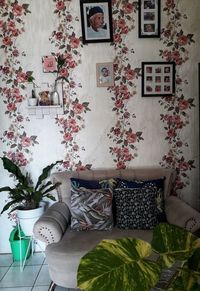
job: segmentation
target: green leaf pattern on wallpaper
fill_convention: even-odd
[[[26,166],[31,160],[31,154],[32,156],[31,148],[36,144],[38,144],[36,136],[29,136],[25,130],[25,123],[30,121],[29,119],[20,113],[19,107],[26,98],[25,95],[25,85],[28,79],[32,74],[32,72],[28,72],[23,69],[20,62],[21,58],[26,57],[25,53],[20,51],[16,45],[16,40],[24,31],[25,24],[24,19],[27,14],[30,13],[28,4],[19,4],[18,0],[12,1],[4,1],[0,1],[0,48],[4,56],[4,63],[1,57],[0,70],[0,80],[2,85],[0,88],[0,93],[3,97],[3,101],[5,108],[5,114],[9,119],[9,125],[8,129],[4,130],[3,134],[0,138],[1,142],[4,144],[4,148],[8,148],[2,153],[20,166]]]
[[[187,15],[183,14],[179,9],[178,6],[179,1],[166,0],[163,9],[163,13],[166,13],[168,18],[168,22],[161,32],[161,42],[163,43],[164,49],[160,50],[160,56],[166,61],[174,61],[176,64],[176,91],[173,97],[164,97],[159,100],[159,102],[165,113],[160,116],[161,121],[163,122],[166,133],[165,139],[169,145],[169,151],[164,155],[160,164],[164,167],[172,167],[176,169],[178,175],[177,176],[174,191],[185,188],[190,180],[188,172],[194,168],[194,160],[188,160],[184,155],[184,150],[189,146],[185,136],[183,140],[183,132],[185,128],[190,122],[190,116],[192,107],[194,107],[194,99],[184,95],[183,86],[187,86],[189,80],[185,80],[181,75],[181,71],[184,65],[189,59],[189,54],[188,47],[194,42],[193,38],[193,34],[188,34],[184,32],[182,28],[183,24],[187,19]]]
[[[81,170],[90,169],[92,165],[90,164],[83,164],[80,158],[80,152],[85,150],[84,147],[79,146],[76,141],[76,137],[85,126],[85,121],[84,117],[90,109],[88,102],[81,101],[77,93],[77,89],[83,86],[74,78],[72,74],[75,68],[81,64],[81,49],[82,45],[80,37],[75,34],[75,24],[80,21],[78,17],[71,14],[72,9],[70,9],[71,1],[63,1],[53,0],[55,3],[55,8],[54,13],[58,19],[58,26],[52,33],[50,40],[52,44],[54,44],[56,51],[55,55],[61,57],[65,62],[60,72],[60,76],[64,76],[67,82],[64,82],[64,116],[56,118],[56,122],[60,129],[60,134],[62,135],[62,139],[61,143],[64,145],[66,152],[63,163],[63,167],[68,170]]]
[[[114,67],[115,81],[115,85],[107,90],[114,96],[112,96],[113,106],[112,110],[116,117],[116,122],[110,129],[108,136],[112,144],[110,147],[110,152],[117,169],[123,169],[138,156],[137,150],[138,152],[137,144],[143,139],[142,135],[142,131],[136,131],[131,123],[137,117],[134,113],[129,111],[129,101],[137,94],[135,81],[140,75],[141,68],[133,68],[130,62],[130,55],[134,54],[134,50],[127,46],[126,39],[133,31],[135,27],[134,24],[134,13],[136,13],[138,5],[136,1],[125,1],[120,0],[118,1],[112,1],[113,5],[112,8],[114,32],[114,42],[112,45],[115,52]]]

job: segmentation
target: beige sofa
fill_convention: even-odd
[[[152,230],[125,230],[114,227],[112,231],[70,231],[70,177],[92,180],[91,179],[95,180],[105,178],[124,178],[128,180],[135,179],[142,179],[147,180],[166,176],[164,188],[165,202],[165,209],[168,222],[174,224],[184,227],[193,232],[200,228],[200,213],[195,210],[175,196],[169,196],[175,177],[175,173],[172,169],[156,168],[140,168],[138,169],[116,170],[102,170],[75,172],[61,172],[52,174],[51,178],[53,182],[60,182],[62,183],[58,189],[58,197],[61,202],[57,202],[50,207],[46,212],[36,223],[34,227],[34,234],[36,238],[48,244],[45,251],[48,264],[50,277],[55,284],[61,286],[71,288],[76,288],[77,284],[76,278],[78,265],[81,257],[91,249],[99,242],[105,238],[137,237],[149,241],[151,240],[152,234]]]

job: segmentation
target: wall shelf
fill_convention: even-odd
[[[64,114],[64,110],[62,105],[53,105],[49,106],[28,106],[28,112],[30,116],[34,116],[38,119],[42,119],[44,116],[45,115],[50,115],[50,118],[54,118],[58,116],[56,115],[62,115]]]

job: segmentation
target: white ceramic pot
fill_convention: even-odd
[[[29,98],[29,106],[36,106],[37,104],[37,98]]]
[[[43,205],[38,208],[29,210],[17,210],[17,217],[19,221],[20,226],[22,230],[26,236],[32,236],[33,234],[33,227],[35,223],[40,217],[44,212],[44,207]]]

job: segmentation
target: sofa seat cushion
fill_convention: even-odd
[[[49,267],[49,272],[52,280],[61,286],[71,288],[76,288],[77,284],[76,278],[78,266],[80,261],[80,258],[97,245],[101,240],[106,239],[114,239],[126,237],[133,237],[142,239],[146,241],[150,242],[152,238],[152,230],[128,230],[113,228],[112,231],[87,231],[75,232],[68,229],[60,242],[51,244],[46,247],[46,254],[47,260]]]

